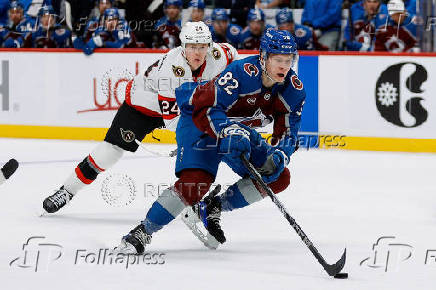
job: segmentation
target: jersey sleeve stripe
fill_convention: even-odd
[[[166,97],[159,94],[158,95],[158,100],[163,101],[173,101],[176,99],[174,98]]]

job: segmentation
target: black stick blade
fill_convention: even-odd
[[[323,265],[323,266],[326,271],[330,276],[334,276],[341,272],[344,267],[346,260],[346,249],[345,249],[342,256],[335,264],[331,265],[327,264]]]
[[[19,164],[16,159],[11,159],[1,168],[1,172],[2,172],[5,179],[8,179],[17,169],[19,165]]]

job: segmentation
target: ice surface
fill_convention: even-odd
[[[0,189],[0,289],[270,289],[436,289],[436,155],[421,154],[301,150],[291,158],[291,187],[278,196],[329,263],[335,262],[346,246],[348,254],[345,269],[349,274],[349,280],[338,280],[328,277],[271,201],[266,199],[250,207],[223,214],[223,227],[227,236],[227,243],[215,251],[208,250],[192,235],[180,220],[176,220],[154,236],[148,252],[165,254],[158,262],[164,261],[164,265],[148,265],[142,262],[134,265],[101,263],[87,264],[81,256],[75,264],[77,250],[82,256],[117,245],[121,237],[139,223],[156,197],[149,192],[144,195],[144,186],[174,183],[174,158],[154,157],[140,149],[136,154],[128,154],[110,171],[101,175],[96,182],[78,194],[69,206],[54,215],[39,217],[43,198],[55,190],[97,143],[92,142],[0,139],[0,164],[13,157],[21,162],[20,168]],[[100,190],[103,181],[110,172],[127,174],[134,179],[137,187],[137,197],[129,206],[118,208],[112,207],[103,201]],[[226,186],[238,180],[227,166],[222,165],[216,181]],[[146,145],[153,150],[167,152],[175,146],[157,145]],[[396,237],[381,239],[375,249],[377,253],[375,262],[373,246],[383,236]],[[30,237],[45,237],[32,239],[23,251],[23,245]],[[94,256],[89,255],[87,261],[91,261]]]

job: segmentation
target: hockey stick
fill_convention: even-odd
[[[157,152],[148,148],[137,139],[135,139],[135,142],[145,151],[155,156],[164,157],[173,157],[177,155],[177,149],[173,150],[168,153],[163,153]]]
[[[9,179],[12,174],[16,171],[19,165],[19,164],[15,159],[11,159],[6,163],[5,163],[3,167],[0,168],[0,185],[4,183],[7,179]]]
[[[261,186],[271,199],[276,206],[277,206],[289,223],[294,229],[302,240],[325,270],[330,276],[334,276],[339,273],[343,268],[345,264],[346,258],[346,248],[344,251],[341,258],[334,264],[328,264],[308,237],[297,223],[293,217],[289,214],[284,206],[277,198],[273,192],[267,184],[263,180],[261,176],[255,168],[249,161],[243,153],[241,156],[242,161],[250,173],[254,178]]]

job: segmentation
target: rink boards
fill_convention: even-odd
[[[304,84],[307,95],[301,130],[303,135],[300,140],[303,146],[360,150],[436,152],[436,55],[428,54],[412,55],[354,54],[301,52],[299,70],[299,75]],[[35,49],[18,51],[0,50],[0,137],[58,139],[87,140],[102,140],[117,109],[124,99],[124,89],[128,80],[152,64],[165,51],[131,50],[98,52],[89,57],[72,49],[45,51]],[[164,129],[154,133],[154,139],[147,135],[146,142],[175,143],[174,134]],[[249,56],[249,52],[241,50],[241,57]],[[261,132],[270,133],[271,128],[266,128]]]

